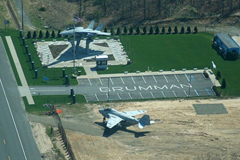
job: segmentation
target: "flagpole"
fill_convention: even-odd
[[[73,46],[74,44],[73,57],[73,72],[74,74],[76,70],[75,65],[75,51],[76,53],[75,44],[75,20],[74,23],[74,39]]]

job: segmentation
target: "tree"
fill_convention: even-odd
[[[133,33],[133,27],[130,27],[129,34],[132,35]]]
[[[117,31],[117,35],[121,35],[121,30],[118,26]]]
[[[107,28],[105,26],[104,31],[105,32],[107,32]]]
[[[187,29],[187,33],[190,34],[191,33],[191,29],[188,25]]]
[[[159,27],[157,25],[155,29],[155,34],[159,34]]]
[[[49,34],[50,35],[48,30],[47,29],[45,37],[48,38],[49,38]]]
[[[184,34],[185,32],[184,27],[182,27],[181,30],[181,34]]]
[[[194,32],[197,33],[198,33],[198,28],[196,27],[194,27]]]
[[[221,75],[220,71],[217,71],[216,79],[219,80],[221,77]]]
[[[162,27],[162,34],[165,34],[165,27]]]
[[[175,26],[174,31],[175,35],[176,34],[178,33],[178,29],[177,26]]]
[[[39,38],[42,38],[43,36],[43,34],[41,30],[40,30],[39,34]]]
[[[54,38],[55,38],[55,31],[53,30],[51,34],[51,37]]]
[[[226,81],[227,80],[223,79],[221,88],[223,89],[227,87]]]
[[[136,34],[139,35],[140,34],[140,30],[138,26],[136,29]]]
[[[29,39],[31,38],[31,33],[32,32],[28,31],[27,36],[28,40]]]
[[[35,30],[33,33],[33,34],[32,38],[35,39],[37,37],[36,32]]]
[[[112,27],[111,30],[111,35],[115,35],[114,29]]]
[[[168,34],[171,34],[172,29],[171,29],[170,25],[168,29]]]
[[[143,34],[146,34],[147,30],[147,28],[145,27],[143,27]]]
[[[58,35],[59,39],[61,36],[60,32],[62,31],[58,30]]]
[[[153,34],[153,27],[151,25],[149,32],[149,34]]]
[[[127,27],[125,25],[124,29],[124,33],[126,36],[127,32]]]

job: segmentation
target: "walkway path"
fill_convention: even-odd
[[[32,105],[30,104],[35,104],[33,99],[29,88],[24,74],[20,63],[14,46],[12,40],[10,36],[6,36],[6,40],[8,44],[11,54],[17,70],[22,86],[19,86],[19,90],[22,97],[25,96],[27,97],[28,103],[28,104]]]

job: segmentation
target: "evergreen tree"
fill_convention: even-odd
[[[115,35],[114,29],[112,27],[111,30],[111,35]]]
[[[162,34],[165,34],[165,27],[162,27]]]
[[[181,34],[184,34],[185,32],[184,27],[182,27],[181,30]]]
[[[104,31],[105,32],[107,32],[107,28],[105,26]]]
[[[155,34],[159,34],[159,27],[157,25],[155,29]]]
[[[33,33],[33,34],[32,38],[35,39],[37,37],[36,32],[35,30]]]
[[[121,35],[121,30],[118,26],[117,31],[117,35]]]
[[[187,33],[190,34],[191,33],[191,29],[188,25],[187,29]]]
[[[61,35],[60,33],[61,31],[62,30],[58,30],[58,34],[57,35],[60,39]]]
[[[49,38],[49,34],[50,35],[48,30],[47,29],[45,37],[48,38]]]
[[[128,31],[126,25],[124,28],[124,34],[126,35]]]
[[[145,27],[143,27],[143,34],[146,34],[147,30],[147,28]]]
[[[29,39],[31,38],[31,33],[32,32],[28,31],[27,36],[28,40]]]
[[[175,26],[174,31],[175,35],[176,34],[178,33],[178,29],[177,26]]]
[[[217,75],[216,78],[218,81],[221,77],[221,75],[220,71],[217,71]]]
[[[226,81],[227,80],[223,79],[221,88],[223,89],[227,87]]]
[[[132,35],[133,33],[133,27],[130,27],[129,34]]]
[[[153,27],[151,25],[149,32],[149,34],[153,34]]]
[[[172,29],[171,29],[170,25],[168,29],[168,34],[171,34]]]
[[[198,33],[198,28],[196,27],[194,27],[194,32],[197,33]]]
[[[55,38],[55,31],[53,30],[51,34],[51,37],[54,38]]]
[[[136,29],[136,34],[139,35],[140,34],[140,30],[138,26]]]
[[[39,34],[39,38],[42,38],[43,36],[43,34],[41,30],[40,30]]]

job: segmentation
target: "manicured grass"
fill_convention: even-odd
[[[133,62],[132,64],[125,66],[109,66],[109,70],[103,71],[99,71],[100,74],[115,73],[123,73],[124,71],[133,72],[139,71],[143,72],[148,70],[148,66],[151,71],[158,71],[162,69],[166,71],[170,71],[172,69],[180,70],[184,68],[191,70],[194,68],[204,69],[206,67],[212,68],[211,60],[217,65],[217,70],[214,71],[215,75],[217,71],[220,71],[222,75],[220,82],[222,82],[222,78],[225,78],[227,83],[227,88],[222,90],[223,95],[240,96],[240,83],[239,79],[240,75],[240,61],[227,61],[221,58],[217,53],[212,47],[213,34],[204,33],[199,33],[197,34],[188,34],[154,35],[125,35],[120,37],[122,43],[127,52],[129,57]]]
[[[19,31],[14,31],[13,29],[13,31],[3,34],[3,38],[4,40],[6,35],[10,35],[14,44],[15,48],[17,52],[18,56],[20,62],[26,78],[28,85],[61,85],[65,84],[65,78],[63,77],[62,68],[50,68],[52,69],[43,68],[40,61],[35,48],[33,44],[33,40],[31,39],[26,39],[25,41],[28,46],[29,53],[31,53],[31,58],[34,63],[35,68],[38,72],[38,78],[35,78],[35,74],[30,62],[27,54],[26,53],[25,46],[23,46],[22,41],[23,40],[19,38]],[[65,72],[67,76],[68,75],[71,86],[72,85],[77,83],[76,79],[72,79],[71,77],[72,73],[72,68],[65,68]],[[76,71],[81,70],[82,74],[86,74],[83,68],[81,67],[77,67]],[[51,80],[48,82],[43,81],[43,76],[48,78]],[[49,38],[45,40],[51,40],[55,38]],[[58,39],[56,38],[57,40],[61,40],[64,38]]]
[[[41,112],[49,111],[49,109],[45,107],[44,108],[44,104],[68,104],[72,103],[72,99],[69,95],[65,95],[47,96],[42,95],[40,96],[33,96],[33,97],[35,104],[36,105],[29,105],[26,98],[27,97],[23,97],[23,101],[24,101],[26,107],[26,111],[29,113],[41,114],[39,113]],[[86,102],[85,97],[82,95],[76,95],[76,103],[81,104]],[[74,105],[71,105],[71,107],[74,107]]]

